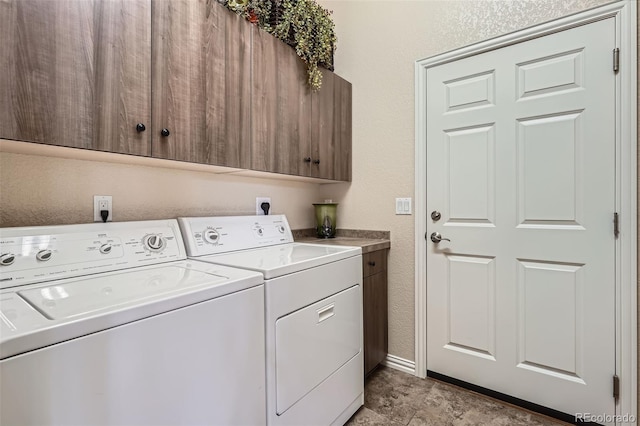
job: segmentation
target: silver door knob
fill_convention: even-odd
[[[450,242],[451,240],[447,238],[443,238],[440,233],[436,232],[433,232],[430,236],[431,241],[434,243],[438,243],[442,241],[443,240],[448,241]]]

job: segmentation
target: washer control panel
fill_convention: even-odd
[[[285,215],[268,215],[266,216],[235,216],[213,217],[182,218],[178,219],[186,245],[188,255],[194,257],[198,256],[216,254],[239,250],[268,246],[293,242],[293,236]]]
[[[145,265],[185,259],[186,254],[177,221],[173,220],[130,222],[116,222],[46,227],[9,228],[0,230],[0,289],[63,278],[68,278],[101,272],[105,272]]]

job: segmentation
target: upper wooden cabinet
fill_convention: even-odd
[[[198,0],[154,0],[152,11],[152,78],[153,84],[152,101],[153,144],[152,153],[155,157],[243,168],[250,168],[251,106],[251,25],[241,17],[231,12],[214,1]]]
[[[312,94],[312,104],[311,149],[313,161],[311,172],[313,177],[345,181],[351,181],[352,122],[352,85],[348,81],[329,71],[322,69],[322,85],[320,89]]]
[[[306,66],[291,47],[257,27],[253,27],[252,100],[252,169],[293,175],[310,176],[311,170],[311,152],[310,148],[311,132],[311,91],[307,83],[307,75]]]
[[[306,64],[296,55],[295,50],[269,34],[256,28],[253,35],[252,96],[252,169],[265,171],[335,180],[351,181],[351,121],[352,91],[350,83],[333,73],[322,69],[323,77],[321,90],[313,93],[307,83]]]
[[[213,0],[0,0],[0,68],[4,75],[0,83],[0,138],[113,152],[334,180],[351,180],[351,83],[324,69],[321,90],[313,94],[308,85],[306,66],[292,48]]]
[[[150,155],[150,133],[136,131],[136,124],[150,125],[150,61],[151,33],[150,29],[151,4],[149,0],[105,1],[85,1],[63,0],[49,1],[27,0],[0,0],[0,67],[3,75],[0,85],[0,138],[142,155]]]

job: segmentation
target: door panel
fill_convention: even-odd
[[[428,233],[438,232],[452,241],[427,242],[427,369],[570,414],[581,412],[614,413],[615,406],[611,391],[611,378],[615,371],[615,258],[612,219],[615,208],[615,123],[614,74],[611,68],[611,51],[615,47],[614,20],[608,19],[430,68],[427,73],[427,210],[442,212],[440,221],[427,220]]]
[[[583,295],[584,279],[584,265],[518,261],[519,324],[518,359],[519,367],[562,378],[585,383],[580,377],[584,375],[579,354],[583,335],[583,314],[580,301]]]
[[[488,257],[464,256],[449,255],[447,259],[448,263],[448,284],[449,302],[448,311],[449,335],[447,344],[450,349],[487,359],[495,360],[495,259]]]
[[[445,201],[449,209],[449,223],[486,224],[492,224],[495,220],[494,208],[495,204],[495,138],[494,125],[457,130],[445,131],[446,139],[446,159],[448,183],[445,194],[449,198]]]
[[[541,118],[524,119],[518,122],[517,150],[518,154],[518,225],[540,225],[547,229],[556,225],[566,225],[581,226],[579,219],[584,202],[580,189],[585,187],[582,178],[584,172],[581,157],[583,135],[579,134],[583,127],[581,113],[572,112],[564,114],[556,114]]]

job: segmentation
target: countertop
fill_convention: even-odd
[[[362,253],[364,254],[383,249],[390,249],[390,233],[387,231],[372,231],[342,230],[338,229],[336,233],[336,237],[327,239],[315,237],[315,229],[306,229],[304,230],[294,230],[294,238],[295,242],[315,244],[337,245],[342,246],[358,246],[362,248]]]

